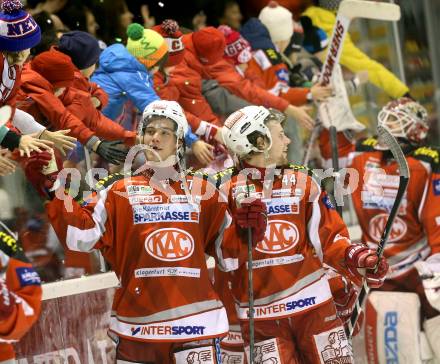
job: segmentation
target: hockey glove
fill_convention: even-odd
[[[238,225],[242,228],[252,228],[252,242],[254,246],[259,242],[263,240],[265,235],[267,224],[267,211],[266,204],[259,199],[252,200],[254,201],[249,201],[243,200],[240,207],[238,207],[235,213],[235,220]]]
[[[124,143],[121,141],[101,141],[96,149],[96,153],[108,162],[113,164],[118,165],[122,162],[124,162],[128,152],[120,149],[118,146]]]
[[[328,280],[337,312],[337,316],[340,318],[344,325],[348,323],[350,319],[357,301],[358,295],[358,291],[353,283],[342,276],[338,274],[331,277]],[[353,336],[356,336],[359,332],[362,325],[362,321],[364,316],[362,311],[353,332]]]
[[[62,168],[62,160],[55,155],[56,161],[56,167],[53,167],[54,171],[49,173],[44,174],[44,169],[49,166],[52,159],[52,154],[48,152],[37,153],[33,152],[30,158],[24,159],[22,163],[25,174],[27,178],[41,196],[46,199],[53,199],[54,195],[53,187],[58,175],[58,173]]]
[[[355,278],[361,280],[365,278],[368,286],[372,288],[378,288],[382,286],[385,280],[389,265],[384,257],[378,258],[375,250],[369,248],[365,245],[359,244],[354,244],[346,248],[345,255],[345,261],[348,269]],[[375,273],[374,271],[377,265],[377,270]]]

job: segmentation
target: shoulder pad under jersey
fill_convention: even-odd
[[[358,151],[365,151],[363,152],[372,151],[376,151],[375,146],[377,145],[378,141],[376,137],[368,137],[370,138],[365,138],[361,139],[356,142],[355,150]]]
[[[426,162],[430,164],[433,171],[438,172],[440,171],[440,148],[436,147],[427,146],[423,146],[416,149],[410,153],[410,156],[416,159]]]
[[[218,172],[212,176],[215,181],[216,186],[218,187],[223,183],[227,181],[233,176],[237,174],[238,174],[238,169],[235,167],[231,167],[224,170]]]
[[[287,169],[293,170],[299,172],[307,174],[310,176],[313,176],[313,170],[307,167],[308,166],[294,164],[290,164],[282,168],[283,171]]]
[[[93,190],[99,191],[104,189],[111,185],[115,182],[124,178],[132,176],[130,172],[125,173],[121,173],[117,172],[115,173],[109,175],[109,176],[99,180],[95,185]]]
[[[313,170],[308,167],[303,165],[289,164],[288,166],[283,169],[290,169],[301,173],[306,174],[313,180],[323,189],[323,182],[322,178],[319,178],[317,174],[315,174]]]
[[[94,185],[93,190],[88,196],[84,196],[84,193],[81,192],[75,200],[81,205],[85,205],[87,203],[84,201],[91,197],[96,195],[96,193],[103,190],[114,183],[115,182],[124,178],[131,176],[131,173],[122,173],[116,172],[100,180]]]
[[[195,177],[200,178],[211,183],[212,184],[216,186],[216,181],[214,177],[214,176],[202,171],[198,170],[193,170],[191,169],[187,171],[187,176]]]
[[[189,176],[193,176],[201,178],[207,180],[210,178],[210,175],[207,173],[200,170],[194,170],[190,169],[187,171],[187,175]]]

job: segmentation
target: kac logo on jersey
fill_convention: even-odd
[[[192,255],[194,251],[194,239],[189,233],[183,230],[175,228],[167,228],[165,229],[161,229],[148,235],[145,241],[145,248],[148,253],[155,258],[164,261],[177,261],[186,259]]]
[[[372,218],[369,224],[369,233],[372,238],[377,242],[379,242],[385,227],[389,214],[379,214]],[[406,234],[407,230],[407,224],[399,217],[397,215],[393,223],[391,231],[389,235],[389,242],[394,242],[400,239]]]
[[[440,194],[440,179],[435,179],[432,181],[433,185],[433,189],[434,195],[439,196]]]
[[[296,245],[299,239],[299,233],[296,225],[288,221],[280,220],[272,220],[268,222],[268,224],[263,241],[259,242],[256,247],[256,250],[262,252],[262,253],[275,254],[281,253],[291,249]]]

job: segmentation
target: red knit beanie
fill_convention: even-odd
[[[54,49],[50,49],[49,51],[42,52],[31,61],[31,68],[42,76],[53,85],[54,88],[68,87],[72,85],[74,78],[75,67],[72,62],[69,56]]]
[[[247,63],[252,59],[252,50],[250,45],[248,41],[242,37],[240,33],[234,30],[226,25],[222,25],[217,28],[225,35],[226,45],[224,57],[230,62],[235,65]]]
[[[183,33],[181,32],[178,24],[176,21],[169,19],[162,21],[162,24],[154,26],[151,29],[161,34],[167,43],[169,56],[166,65],[166,67],[174,66],[180,63],[183,59],[185,49],[182,40]]]
[[[217,29],[213,27],[207,27],[193,33],[192,38],[193,42],[199,61],[205,64],[213,64],[219,61],[223,56],[225,48],[225,38],[223,34]]]

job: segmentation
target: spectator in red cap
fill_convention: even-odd
[[[47,80],[52,85],[55,94],[61,94],[64,90],[66,88],[73,84],[75,67],[68,56],[54,50],[55,51],[50,51],[44,52],[37,56],[31,63],[31,68]]]
[[[212,27],[207,27],[193,33],[191,37],[192,42],[190,42],[188,36],[186,43],[187,47],[193,46],[195,53],[198,58],[200,62],[207,65],[215,63],[222,58],[225,46],[225,40],[221,32],[219,32],[216,28]]]
[[[90,113],[95,109],[91,102],[90,95],[77,90],[71,87],[73,83],[75,68],[69,56],[54,49],[38,54],[23,71],[21,87],[17,96],[18,103],[23,109],[31,114],[35,119],[43,124],[49,124],[53,130],[70,129],[70,135],[75,137],[83,144],[109,162],[116,164],[125,160],[126,153],[120,150],[117,146],[120,142],[114,141],[102,141],[98,136],[99,134],[108,139],[113,136],[113,140],[122,139],[128,144],[134,144],[135,137],[118,125],[110,120],[98,119],[90,119],[94,116]],[[69,110],[69,105],[74,103],[79,97],[81,101],[78,110],[82,110],[82,115],[76,115]],[[99,115],[94,114],[97,118]]]
[[[239,32],[234,30],[230,27],[226,25],[221,25],[218,29],[223,33],[226,41],[226,45],[225,49],[224,58],[234,65],[240,67],[244,72],[246,63],[251,62],[252,56],[252,49],[250,43],[246,39],[241,36]]]
[[[169,57],[164,68],[164,72],[158,72],[154,74],[154,86],[157,93],[161,99],[175,101],[180,101],[180,93],[179,89],[176,85],[173,75],[174,68],[183,61],[185,52],[185,47],[182,39],[183,35],[177,22],[168,18],[163,23],[152,28],[163,36],[168,45],[169,53]],[[186,109],[185,114],[191,127],[199,137],[210,143],[215,139],[222,144],[221,134],[218,130],[219,121],[215,115],[208,121],[202,120]],[[211,153],[208,149],[206,157],[202,161],[207,165],[212,159]]]
[[[168,59],[166,63],[166,67],[170,67],[174,66],[178,64],[183,60],[185,48],[183,42],[183,34],[180,30],[179,26],[177,22],[171,19],[166,19],[159,25],[152,27],[151,29],[162,35],[168,46]]]

